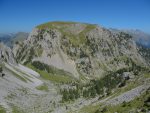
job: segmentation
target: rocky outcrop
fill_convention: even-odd
[[[146,66],[147,65],[144,58],[139,54],[138,48],[135,42],[133,41],[131,36],[123,32],[113,33],[107,29],[104,28],[97,25],[80,23],[70,22],[51,22],[49,23],[43,24],[36,27],[31,33],[27,40],[22,43],[16,44],[14,47],[13,52],[15,56],[18,61],[24,64],[30,63],[35,61],[39,61],[43,63],[47,64],[66,71],[72,73],[72,75],[78,78],[80,75],[84,75],[86,77],[90,77],[94,78],[96,77],[100,77],[107,71],[112,71],[132,66],[133,63],[138,65],[142,65]]]
[[[16,59],[15,61],[14,56],[11,49],[3,44],[4,43],[0,43],[0,59],[1,63],[5,61],[5,62],[13,64],[16,64]]]

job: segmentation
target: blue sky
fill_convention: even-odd
[[[139,29],[144,31],[150,33],[150,0],[0,0],[0,33],[9,32],[15,32],[22,31],[29,32],[37,25],[45,22],[54,21],[73,21],[91,23],[100,25],[108,28],[129,29]]]

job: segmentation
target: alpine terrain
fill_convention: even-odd
[[[108,29],[98,25],[85,23],[56,21],[42,24],[35,27],[29,35],[27,39],[19,35],[20,38],[16,38],[12,46],[8,47],[2,41],[0,44],[0,113],[142,113],[140,112],[149,113],[150,111],[150,48],[140,43],[139,39],[135,33],[123,30],[116,30]]]

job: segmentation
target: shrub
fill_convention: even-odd
[[[0,67],[0,73],[2,73],[3,69],[4,68]]]

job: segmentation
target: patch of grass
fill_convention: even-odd
[[[96,28],[96,25],[92,24],[87,24],[86,28],[79,34],[81,35],[90,31],[91,31],[91,30]]]
[[[86,42],[86,35],[85,37],[86,33],[87,33],[96,28],[96,26],[92,24],[87,24],[86,28],[81,32],[80,31],[79,38],[80,43],[78,44],[82,44]]]
[[[27,64],[26,66],[34,70],[40,74],[43,79],[52,81],[58,83],[70,83],[76,81],[75,78],[72,77],[68,75],[65,75],[67,74],[62,71],[57,69],[54,69],[56,70],[52,73],[49,73],[44,70],[40,70],[36,68],[30,64]]]
[[[150,78],[150,73],[145,73],[144,76],[146,78]]]
[[[54,74],[54,75],[47,73],[48,72],[38,70],[39,74],[40,72],[41,77],[47,80],[48,80],[59,83],[69,83],[73,81],[74,81],[71,77],[64,75],[58,75]]]
[[[88,32],[93,29],[97,27],[96,26],[91,24],[85,24],[87,25],[85,29],[81,32],[80,31],[79,35],[74,35],[70,33],[68,34],[69,33],[64,33],[68,38],[73,45],[76,46],[80,46],[78,45],[86,43],[86,36],[85,36],[87,32]]]
[[[74,24],[77,22],[65,22],[59,21],[55,21],[53,22],[49,22],[42,24],[36,27],[40,29],[51,28],[58,28],[56,26],[62,25],[61,26],[63,25]]]
[[[12,113],[25,113],[21,110],[16,106],[12,106]]]
[[[37,87],[36,88],[36,89],[44,91],[48,91],[48,86],[46,84],[42,84],[44,85],[41,85]]]
[[[0,105],[0,113],[6,113],[6,111],[4,107]]]
[[[66,34],[66,36],[69,40],[71,43],[72,44],[75,46],[78,46],[81,42],[80,43],[80,38],[75,36],[71,34]]]
[[[99,110],[100,105],[94,105],[96,106],[92,105],[87,105],[89,106],[85,106],[81,109],[80,109],[79,113],[95,113],[98,108]]]
[[[128,102],[124,102],[121,104],[114,106],[108,106],[106,107],[108,111],[104,112],[107,113],[113,113],[117,112],[118,113],[123,113],[121,112],[126,113],[133,112],[134,113],[138,111],[136,110],[144,110],[144,112],[148,111],[149,107],[150,109],[150,105],[148,106],[147,106],[145,101],[149,98],[150,98],[150,93],[149,92],[145,92],[145,93],[141,95],[141,96],[136,98],[132,101]],[[98,111],[100,111],[104,108],[102,108]]]

